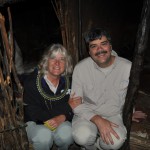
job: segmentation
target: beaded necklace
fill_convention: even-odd
[[[49,100],[54,101],[62,99],[66,94],[67,90],[68,92],[70,82],[69,81],[68,77],[66,76],[64,76],[65,82],[65,86],[64,90],[61,94],[52,96],[46,93],[45,92],[42,87],[41,80],[43,75],[39,73],[37,76],[36,82],[37,88],[39,92],[43,98]]]

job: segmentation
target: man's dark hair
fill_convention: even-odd
[[[106,36],[106,37],[111,44],[111,38],[109,34],[105,29],[101,28],[92,28],[92,29],[85,33],[84,37],[86,45],[87,46],[89,46],[89,42],[90,42],[97,39],[101,39],[103,37],[101,36]]]

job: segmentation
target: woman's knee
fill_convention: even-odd
[[[46,145],[52,145],[53,141],[52,134],[50,130],[46,128],[42,128],[44,129],[40,129],[39,132],[38,130],[36,136],[32,138],[32,142],[35,143],[39,143],[43,145],[45,144]]]
[[[31,143],[32,144],[33,144],[34,149],[38,150],[43,149],[45,149],[46,150],[51,148],[53,143],[53,140],[52,133],[48,128],[43,125],[37,125],[35,122],[31,121],[26,123],[28,124],[27,125],[26,129],[28,138]]]
[[[56,145],[61,145],[65,144],[69,145],[73,143],[72,130],[71,123],[69,122],[64,122],[61,126],[60,124],[60,128],[59,126],[58,128],[55,132],[54,137]]]

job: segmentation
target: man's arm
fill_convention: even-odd
[[[81,97],[82,99],[82,103],[73,109],[75,115],[79,116],[87,120],[89,120],[94,116],[96,115],[93,110],[89,107],[88,108],[86,104],[85,106],[83,94],[83,82],[82,80],[83,74],[81,74],[80,69],[81,68],[75,67],[72,78],[72,93],[76,94],[73,96],[77,97]]]

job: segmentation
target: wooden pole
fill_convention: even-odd
[[[131,66],[130,79],[128,89],[125,102],[123,113],[123,117],[124,123],[127,129],[127,139],[123,146],[122,146],[121,150],[130,150],[129,142],[130,138],[130,134],[132,119],[133,109],[135,102],[136,101],[139,87],[140,75],[143,68],[144,53],[147,45],[149,31],[150,25],[150,2],[149,0],[145,0],[143,4],[142,12],[141,17],[141,22],[139,25],[136,40],[134,52],[134,57],[132,67]]]
[[[5,24],[5,19],[0,12],[0,27],[1,39],[0,60],[0,65],[1,63],[0,70],[0,120],[0,149],[5,150],[5,149],[12,150],[27,150],[29,149],[29,145],[26,132],[25,130],[25,126],[26,126],[23,121],[23,101],[22,97],[23,93],[23,89],[20,83],[15,70],[15,66],[12,57],[13,59],[13,39],[10,39],[10,44],[8,40],[8,35],[6,31]],[[14,89],[14,85],[16,85],[16,90],[21,94],[20,101],[18,101],[18,99],[15,95]],[[11,22],[10,10],[8,8],[9,21]],[[10,23],[11,34],[12,33],[12,26],[11,28],[12,23]],[[15,83],[11,81],[14,79]],[[13,38],[13,35],[10,37]]]

